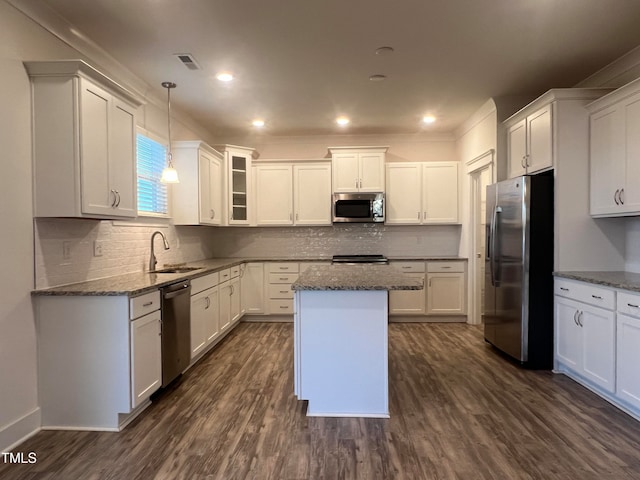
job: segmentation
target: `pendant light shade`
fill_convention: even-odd
[[[163,82],[162,86],[167,89],[168,121],[168,143],[167,166],[163,169],[160,182],[165,183],[179,183],[178,172],[174,167],[172,162],[171,139],[171,108],[170,95],[171,89],[176,87],[176,84],[172,82]]]

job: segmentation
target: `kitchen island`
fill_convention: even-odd
[[[388,418],[388,290],[419,290],[424,288],[422,281],[403,275],[401,271],[389,265],[324,265],[312,267],[302,274],[292,286],[295,293],[294,334],[295,339],[294,364],[295,383],[294,390],[299,400],[308,400],[307,416],[348,417],[369,417]]]

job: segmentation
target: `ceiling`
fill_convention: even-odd
[[[572,86],[640,44],[640,0],[217,0],[40,0],[162,94],[161,81],[175,81],[179,87],[172,91],[172,103],[215,134],[243,135],[252,129],[251,120],[258,117],[266,120],[266,135],[295,135],[344,133],[413,133],[421,131],[451,132],[491,97],[540,94],[550,88]],[[190,71],[175,57],[176,53],[191,53],[201,68]],[[226,85],[214,77],[220,71],[232,71],[236,78]],[[334,124],[337,115],[348,115],[353,122],[344,130]],[[420,119],[428,112],[438,117],[432,126],[421,126]],[[395,51],[388,55],[376,55],[376,48],[390,45]],[[376,73],[388,76],[385,81],[373,82],[368,78]]]

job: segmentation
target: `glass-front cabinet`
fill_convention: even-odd
[[[224,153],[226,174],[225,181],[225,203],[226,225],[250,225],[253,214],[251,169],[252,161],[256,153],[254,149],[250,148],[231,145],[217,145],[216,148]]]

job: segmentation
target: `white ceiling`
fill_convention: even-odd
[[[145,0],[41,0],[163,95],[160,82],[170,80],[179,85],[172,93],[172,102],[215,134],[247,134],[253,117],[265,118],[269,135],[322,134],[342,132],[333,122],[339,113],[353,118],[348,133],[413,133],[425,129],[418,122],[425,113],[434,113],[440,120],[428,130],[451,132],[491,97],[540,94],[552,87],[570,87],[640,44],[640,0]],[[189,71],[173,55],[177,53],[192,53],[202,69]],[[224,85],[213,77],[221,70],[233,71],[237,79]],[[376,47],[392,46],[396,52],[385,56],[375,55]],[[388,75],[384,82],[370,82],[371,74]]]

